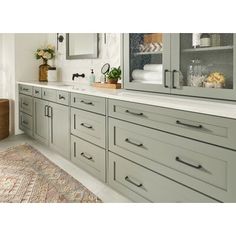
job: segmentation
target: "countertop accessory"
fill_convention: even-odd
[[[57,71],[56,67],[49,67],[47,73],[48,82],[56,82],[57,80]]]
[[[95,77],[93,69],[91,69],[91,73],[89,77],[89,84],[92,85],[95,81]]]
[[[120,65],[119,67],[115,68],[117,67],[113,67],[109,72],[107,75],[108,83],[115,84],[119,81],[117,80],[121,78],[121,70]]]
[[[39,66],[39,81],[42,82],[47,82],[47,77],[48,73],[47,72],[50,67],[47,63],[47,62],[55,57],[55,50],[54,46],[50,45],[49,45],[46,47],[40,48],[36,50],[35,56],[37,60],[42,59],[43,59],[43,64]]]
[[[94,87],[101,88],[116,89],[121,89],[121,83],[112,84],[110,83],[105,83],[95,82],[97,83],[93,83],[92,86]]]
[[[109,63],[105,63],[102,67],[101,70],[102,75],[103,73],[103,77],[101,78],[101,82],[106,82],[106,76],[108,73],[110,69],[110,64]]]

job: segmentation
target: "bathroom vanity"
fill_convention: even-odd
[[[234,103],[224,103],[220,101],[209,101],[201,99],[193,99],[123,90],[100,89],[83,85],[76,87],[72,85],[68,86],[56,83],[41,84],[37,82],[19,82],[19,103],[20,114],[19,123],[21,129],[35,139],[49,146],[69,160],[92,174],[129,198],[136,202],[236,202],[236,186],[235,182],[236,174],[236,107]]]

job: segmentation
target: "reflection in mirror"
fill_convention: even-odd
[[[94,33],[69,33],[71,34],[66,34],[66,59],[88,59],[97,58],[98,56],[98,34]]]

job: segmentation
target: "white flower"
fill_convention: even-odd
[[[48,60],[49,59],[53,58],[52,57],[52,56],[49,52],[45,52],[43,55],[43,58]]]
[[[38,53],[39,56],[43,56],[44,55],[44,51],[42,50],[41,49]]]
[[[47,46],[47,50],[48,49],[54,50],[54,46],[50,44]]]

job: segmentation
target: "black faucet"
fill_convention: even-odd
[[[85,76],[85,74],[83,72],[82,74],[74,73],[76,74],[72,74],[72,79],[74,82],[75,77],[80,77],[84,78]]]

